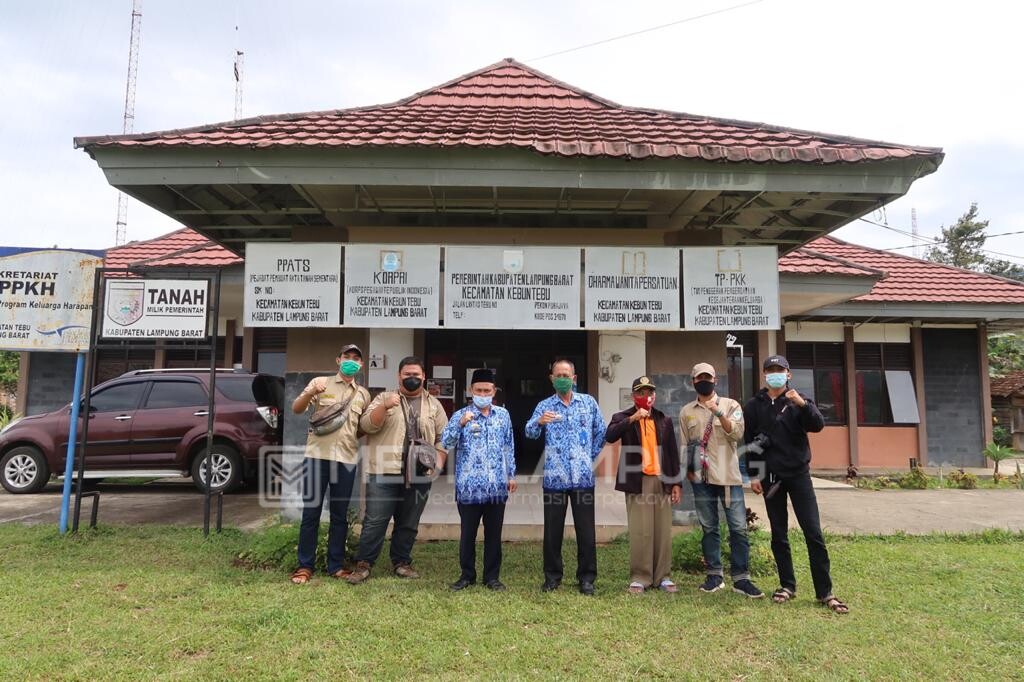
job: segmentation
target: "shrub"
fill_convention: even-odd
[[[999,465],[1000,461],[1014,457],[1017,453],[1009,447],[1000,445],[996,443],[989,443],[984,450],[983,454],[994,462],[994,474],[999,475]]]
[[[906,489],[926,489],[930,486],[931,480],[920,467],[915,467],[899,479],[899,487]]]
[[[993,429],[993,442],[998,445],[1004,447],[1012,447],[1012,433],[1004,426],[995,426]]]
[[[950,473],[947,479],[951,487],[956,487],[962,489],[976,489],[978,482],[977,476],[971,472],[967,472],[962,469],[960,469]]]
[[[295,523],[282,523],[268,528],[263,532],[251,536],[250,545],[238,554],[235,561],[237,566],[253,570],[281,570],[290,571],[296,567],[299,525]],[[346,557],[354,557],[358,542],[360,525],[356,520],[356,511],[350,507],[348,514],[349,526],[346,548]],[[328,524],[322,524],[318,536],[315,565],[316,570],[325,572],[328,531]]]
[[[699,528],[676,535],[673,539],[673,568],[690,573],[702,573],[706,570],[701,543],[704,532]],[[774,575],[775,571],[774,559],[770,549],[770,533],[756,527],[748,530],[748,539],[750,546],[749,571],[754,576],[765,576]],[[728,573],[731,553],[728,541],[728,528],[723,525],[720,530],[722,545],[722,566]]]

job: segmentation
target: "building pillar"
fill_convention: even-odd
[[[239,361],[245,370],[253,371],[255,367],[254,328],[244,326],[243,330],[242,353]]]
[[[992,414],[991,391],[989,372],[987,324],[978,323],[978,350],[980,381],[980,388],[981,420],[983,432],[983,446],[992,443],[994,438]]]
[[[162,369],[166,367],[166,348],[157,348],[154,352],[154,358],[153,369]]]
[[[236,332],[237,322],[233,319],[225,319],[224,347],[224,367],[228,368],[232,368],[235,362],[234,351],[234,343]]]
[[[844,375],[846,379],[846,393],[847,415],[850,462],[852,466],[859,466],[858,431],[857,389],[855,363],[854,329],[852,325],[846,324],[844,328]]]
[[[918,461],[921,466],[926,466],[928,462],[928,445],[925,384],[924,375],[924,359],[922,333],[922,329],[918,323],[910,328],[911,342],[913,378],[919,416],[919,421],[917,429],[918,455]]]

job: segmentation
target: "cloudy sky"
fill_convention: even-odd
[[[921,235],[936,235],[976,201],[993,234],[1024,230],[1024,211],[1015,192],[1024,186],[1024,53],[1019,28],[1024,11],[998,0],[823,2],[819,0],[768,0],[650,32],[555,56],[550,53],[739,5],[750,0],[623,1],[619,0],[518,0],[514,2],[392,2],[145,0],[143,10],[135,132],[188,126],[231,119],[234,105],[233,54],[237,43],[246,53],[244,112],[245,116],[338,108],[389,102],[510,56],[560,79],[620,103],[747,120],[946,149],[944,165],[872,219],[909,232],[915,207]],[[105,248],[114,243],[117,198],[92,160],[72,147],[72,136],[121,132],[129,37],[131,0],[5,2],[0,5],[0,190],[5,208],[0,245]],[[150,238],[179,227],[170,219],[132,200],[128,215],[128,240]],[[881,248],[908,246],[910,237],[859,221],[837,232],[839,237]],[[1024,264],[1024,234],[991,238],[986,246]]]

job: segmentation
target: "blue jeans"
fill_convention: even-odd
[[[355,477],[355,466],[350,466],[334,461],[306,457],[303,466],[303,497],[304,505],[300,527],[298,549],[298,563],[300,567],[314,569],[320,522],[325,493],[329,492],[328,500],[330,517],[327,552],[327,571],[332,574],[340,570],[344,563],[348,524],[347,513]]]
[[[733,581],[749,579],[749,546],[746,523],[746,510],[742,485],[724,486],[692,482],[696,512],[703,531],[702,548],[704,559],[707,564],[707,574],[722,576],[723,572],[721,557],[721,542],[719,526],[719,502],[724,507],[726,519],[729,529],[729,539],[731,558],[730,574]],[[725,492],[728,487],[729,493],[729,505],[725,504]]]
[[[417,483],[406,489],[402,475],[369,475],[366,488],[365,511],[359,545],[355,559],[373,565],[382,551],[388,524],[394,518],[390,550],[390,556],[393,566],[411,564],[411,554],[418,531],[419,521],[426,504],[431,487],[431,483]]]

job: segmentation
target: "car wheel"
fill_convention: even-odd
[[[215,444],[212,449],[212,454],[210,458],[212,484],[211,488],[213,492],[230,492],[239,486],[243,479],[243,468],[242,461],[238,453],[233,447],[222,444]],[[191,471],[193,482],[200,491],[206,492],[206,449],[204,448],[193,460]]]
[[[13,448],[0,459],[0,483],[8,492],[16,494],[35,493],[42,489],[46,484],[50,477],[49,467],[44,456],[37,448],[30,446],[21,446]]]

